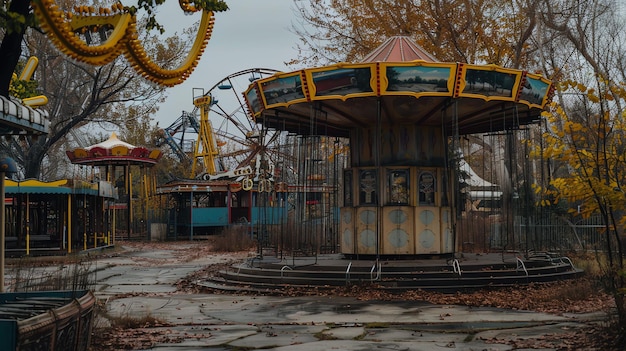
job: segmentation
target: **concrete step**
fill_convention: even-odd
[[[434,291],[446,293],[452,293],[460,291],[469,291],[484,288],[500,288],[528,284],[532,282],[550,282],[575,278],[581,275],[583,271],[574,269],[574,270],[536,275],[514,275],[496,278],[491,277],[473,278],[441,278],[437,279],[405,280],[359,281],[331,280],[320,282],[297,278],[281,279],[247,275],[229,276],[220,276],[199,282],[198,285],[207,288],[226,291],[244,291],[264,293],[283,292],[290,288],[296,288],[319,291],[330,290],[338,287],[359,285],[366,289],[376,289],[394,293],[399,293],[412,290]]]
[[[337,287],[359,285],[365,288],[383,289],[392,292],[416,289],[454,292],[455,291],[491,287],[509,286],[574,278],[582,274],[581,270],[576,269],[568,258],[545,254],[521,259],[520,253],[460,254],[458,259],[447,258],[429,259],[418,258],[410,259],[363,260],[348,260],[339,255],[321,255],[314,257],[292,257],[288,259],[280,259],[276,257],[254,257],[220,272],[216,276],[199,283],[217,289],[229,290],[278,291],[290,288],[321,289],[333,289]]]
[[[353,285],[374,286],[379,289],[391,291],[402,291],[416,289],[446,291],[453,291],[482,288],[482,287],[509,286],[534,282],[546,282],[573,278],[583,273],[567,263],[561,262],[544,262],[544,265],[532,265],[525,270],[512,267],[505,269],[467,270],[455,273],[449,266],[447,270],[435,271],[394,271],[388,272],[382,269],[379,276],[376,272],[344,272],[336,270],[312,270],[308,267],[274,269],[249,267],[244,264],[231,267],[234,269],[220,271],[217,277],[207,280],[201,284],[215,284],[229,290],[252,289],[256,291],[263,290],[278,290],[290,287],[311,288],[328,288]]]

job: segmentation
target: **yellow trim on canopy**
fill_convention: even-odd
[[[36,187],[57,187],[62,186],[67,184],[68,180],[64,179],[55,181],[47,182],[40,181],[35,179],[29,179],[19,182],[11,180],[5,180],[5,186]]]

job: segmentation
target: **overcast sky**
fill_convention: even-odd
[[[292,22],[296,22],[295,16],[292,10],[292,0],[227,0],[229,11],[215,14],[215,24],[213,33],[199,64],[188,79],[183,84],[167,89],[167,99],[156,114],[155,119],[162,128],[169,126],[180,116],[182,111],[193,111],[193,88],[200,88],[206,91],[227,76],[240,71],[252,68],[265,68],[283,71],[291,71],[296,69],[286,67],[283,63],[296,57],[297,53],[294,48],[298,39],[290,30]],[[172,11],[177,12],[167,19],[181,22],[187,19],[197,21],[199,16],[184,16],[179,8],[175,7]],[[172,26],[162,19],[164,14],[160,13],[157,18],[164,23],[169,30]],[[177,5],[178,1],[170,1],[166,3],[172,3]]]

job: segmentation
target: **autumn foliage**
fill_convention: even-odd
[[[316,65],[339,62],[355,62],[373,50],[386,38],[399,35],[411,37],[439,60],[445,62],[486,63],[516,68],[528,65],[535,57],[531,54],[532,46],[529,37],[536,25],[536,4],[514,4],[504,1],[465,1],[461,0],[441,1],[421,1],[411,0],[389,1],[363,1],[353,0],[331,1],[310,0],[294,3],[298,14],[311,30],[295,27],[295,32],[301,36],[301,43],[298,47],[300,56],[289,63],[296,64]]]
[[[544,114],[546,121],[542,144],[536,146],[532,156],[543,158],[551,163],[552,171],[549,183],[543,186],[538,185],[534,187],[541,206],[549,206],[565,202],[571,215],[586,218],[593,216],[601,218],[604,223],[602,257],[601,264],[607,289],[615,298],[621,326],[626,326],[626,302],[624,298],[626,283],[624,272],[624,226],[626,222],[626,193],[624,189],[626,181],[626,115],[620,107],[626,100],[625,85],[597,77],[594,88],[590,88],[583,84],[572,80],[565,81],[560,84],[561,104],[554,103],[549,112]]]

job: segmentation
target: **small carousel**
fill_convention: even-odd
[[[348,257],[412,257],[418,255],[453,255],[458,249],[456,234],[457,211],[462,207],[459,185],[459,139],[465,135],[515,130],[537,122],[553,91],[551,81],[526,71],[495,66],[439,62],[407,37],[392,37],[358,63],[343,63],[282,73],[253,82],[244,94],[251,116],[265,128],[306,136],[322,135],[326,137],[347,139],[349,147],[349,164],[338,176],[339,233],[340,252]]]
[[[114,196],[116,200],[105,210],[105,215],[111,223],[114,231],[113,237],[120,233],[128,239],[134,238],[134,233],[140,234],[147,231],[147,227],[143,228],[138,224],[143,223],[147,226],[148,209],[149,205],[148,199],[155,185],[147,170],[158,162],[162,154],[159,149],[150,150],[144,147],[132,145],[121,140],[113,133],[110,138],[100,143],[84,148],[79,148],[67,151],[67,155],[73,164],[91,166],[94,170],[92,180],[102,180],[114,184],[115,192]],[[139,190],[137,200],[134,201],[133,176],[132,167],[138,168],[142,185]],[[138,204],[139,210],[134,210],[133,202]],[[103,170],[102,174],[94,172],[96,168]]]

